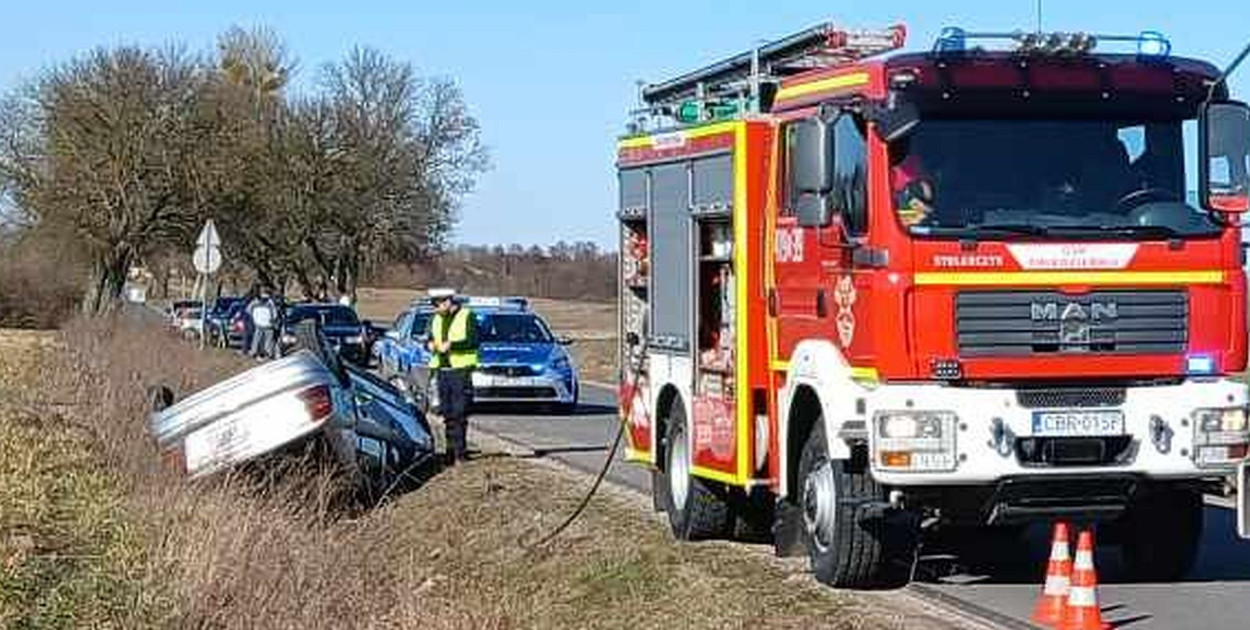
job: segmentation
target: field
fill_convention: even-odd
[[[570,349],[583,380],[607,383],[615,382],[617,347],[616,341],[617,321],[616,305],[612,303],[578,302],[541,299],[531,299],[532,307],[547,320],[556,334],[570,336],[574,341]],[[375,289],[365,288],[358,291],[358,310],[362,317],[384,324],[392,323],[400,311],[426,294],[422,291],[399,289]]]
[[[65,333],[0,333],[0,516],[0,626],[26,628],[112,627],[197,628],[597,628],[722,627],[939,628],[953,627],[905,596],[843,593],[819,587],[802,569],[780,564],[754,550],[730,543],[676,544],[639,497],[610,489],[600,494],[570,530],[546,548],[531,545],[570,511],[586,488],[583,477],[490,449],[476,462],[437,475],[425,487],[364,514],[345,514],[329,507],[324,476],[311,474],[297,485],[256,486],[234,478],[190,486],[160,466],[143,431],[145,388],[161,381],[189,392],[248,365],[227,353],[197,352],[149,324],[127,321],[73,323]],[[67,351],[70,338],[81,344],[78,352]]]

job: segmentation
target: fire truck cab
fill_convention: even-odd
[[[779,552],[804,548],[819,579],[838,586],[870,586],[906,577],[923,524],[1005,528],[1057,518],[1101,523],[1134,574],[1148,580],[1180,576],[1192,565],[1202,528],[1204,492],[1223,492],[1247,476],[1247,386],[1233,377],[1246,369],[1246,288],[1240,216],[1250,207],[1250,109],[1229,98],[1222,73],[1207,62],[1174,57],[1163,35],[983,34],[947,28],[930,51],[903,53],[905,28],[851,32],[823,24],[667,82],[646,86],[618,152],[621,245],[620,404],[630,459],[651,466],[656,509],[666,510],[677,538],[725,537],[742,524],[771,532]],[[1242,535],[1250,535],[1244,486],[1238,516]]]

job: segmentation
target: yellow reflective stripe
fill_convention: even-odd
[[[739,121],[726,121],[692,128],[659,133],[652,135],[637,136],[623,139],[618,142],[618,149],[625,149],[648,148],[654,145],[655,138],[659,137],[679,135],[685,140],[693,139],[733,132],[742,123]]]
[[[921,285],[986,286],[1011,285],[1103,285],[1124,284],[1147,285],[1200,284],[1218,284],[1224,281],[1224,272],[1219,270],[1195,270],[1191,271],[1035,271],[1013,272],[920,272],[915,274],[914,284]]]
[[[691,471],[693,475],[715,481],[730,485],[739,486],[745,485],[745,480],[736,475],[703,467],[696,466],[692,466]]]
[[[618,142],[618,149],[622,149],[643,148],[651,146],[652,140],[650,136],[641,136],[624,139]]]
[[[640,463],[654,463],[650,453],[637,450],[627,447],[625,453],[625,460],[629,462]]]
[[[778,372],[788,372],[790,365],[788,361],[780,360],[773,360],[771,363],[771,370]]]
[[[779,90],[776,95],[776,100],[793,99],[824,91],[863,85],[869,83],[870,77],[867,72],[855,73],[837,76],[801,84],[784,87]]]
[[[879,381],[879,374],[876,368],[868,367],[851,367],[851,378],[858,381],[866,381],[875,382]]]
[[[735,395],[737,414],[736,447],[737,473],[733,483],[745,486],[753,466],[749,466],[751,433],[754,422],[751,405],[749,368],[750,364],[748,339],[749,335],[748,285],[751,266],[748,256],[750,251],[748,230],[747,159],[747,129],[745,123],[735,123],[734,168],[734,251],[736,351]]]

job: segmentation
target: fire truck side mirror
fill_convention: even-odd
[[[787,167],[790,178],[791,205],[801,227],[822,227],[828,225],[831,220],[828,197],[833,187],[834,156],[831,128],[824,120],[817,117],[791,123],[787,129]]]
[[[1200,115],[1199,152],[1204,158],[1199,160],[1199,193],[1202,206],[1208,210],[1229,213],[1239,213],[1250,211],[1250,109],[1243,102],[1212,102],[1204,106]]]
[[[831,214],[827,195],[802,194],[794,203],[794,210],[797,218],[797,222],[800,227],[827,227],[831,222]]]
[[[791,190],[800,195],[825,195],[832,189],[833,149],[828,125],[817,117],[792,123],[788,128],[788,166],[791,179]]]
[[[871,119],[874,123],[877,134],[885,143],[892,143],[905,137],[911,133],[920,122],[919,112],[915,105],[908,101],[900,99],[893,99],[889,106],[877,107],[870,112]]]

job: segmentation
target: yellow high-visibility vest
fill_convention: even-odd
[[[450,365],[443,365],[441,353],[431,353],[429,366],[434,369],[449,367],[455,369],[474,368],[479,365],[479,351],[475,348],[467,350],[453,350],[447,353]],[[461,307],[453,316],[448,332],[448,340],[453,344],[467,339],[469,322],[472,315],[471,311],[466,307]],[[441,344],[443,340],[444,316],[437,312],[432,319],[431,326],[431,338],[436,344]]]

